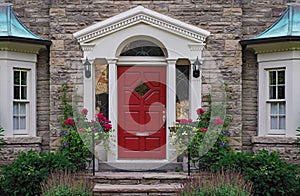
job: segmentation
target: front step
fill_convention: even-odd
[[[182,184],[187,178],[187,175],[182,173],[163,173],[125,172],[97,172],[94,178],[95,187],[93,191],[95,196],[112,195],[176,195]]]
[[[182,169],[182,163],[177,163],[155,162],[108,162],[100,162],[98,165],[98,171],[108,171],[121,172],[125,171],[132,172],[136,171],[143,172],[151,171],[152,172],[175,172],[176,170],[181,171]]]
[[[96,184],[93,191],[94,192],[94,196],[115,196],[120,195],[124,196],[126,195],[130,196],[134,195],[138,196],[147,195],[158,195],[173,196],[177,195],[177,190],[179,190],[181,186],[180,184],[166,184],[146,185],[141,184],[137,185],[117,185],[105,184],[99,185],[101,184]]]

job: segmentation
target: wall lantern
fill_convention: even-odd
[[[198,58],[198,56],[193,64],[193,76],[194,78],[198,78],[200,75],[200,68],[201,64]]]
[[[86,60],[83,65],[84,65],[85,75],[86,78],[90,78],[91,76],[91,63],[89,62],[87,57],[86,56]]]

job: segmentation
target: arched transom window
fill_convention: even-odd
[[[156,44],[150,41],[146,40],[136,40],[138,41],[134,41],[127,44],[125,46],[122,50],[120,56],[165,56],[163,49]]]

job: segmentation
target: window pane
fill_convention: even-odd
[[[20,129],[26,129],[26,117],[20,117]]]
[[[285,121],[285,116],[280,116],[279,119],[279,129],[285,129],[286,128]]]
[[[278,121],[278,117],[276,116],[271,116],[271,129],[278,129],[277,123]]]
[[[278,71],[278,84],[285,84],[285,71]]]
[[[189,81],[190,65],[188,61],[183,61],[182,63],[185,65],[176,65],[176,118],[179,119],[185,118],[189,118],[189,108],[190,104],[189,99]]]
[[[278,99],[285,99],[285,87],[283,86],[278,86]]]
[[[14,130],[18,130],[19,128],[18,121],[19,123],[18,118],[19,117],[14,117],[13,120],[13,128]]]
[[[270,85],[275,85],[276,83],[276,71],[271,71],[269,72],[270,82],[269,80]]]
[[[13,103],[13,113],[14,115],[18,115],[19,113],[19,107],[18,103]]]
[[[128,44],[123,48],[121,53],[120,56],[165,56],[163,50],[159,46],[152,42],[145,40],[136,40],[138,41],[134,41]]]
[[[286,114],[286,110],[285,103],[279,103],[279,114]]]
[[[14,83],[15,85],[19,85],[20,83],[20,72],[18,71],[14,71]]]
[[[21,89],[21,99],[27,99],[27,87],[22,86]]]
[[[278,104],[276,103],[271,103],[271,114],[278,114]]]
[[[14,99],[20,99],[20,87],[18,86],[14,86]]]
[[[21,73],[21,85],[26,85],[27,83],[27,72],[23,71]]]
[[[20,115],[26,115],[26,104],[24,103],[20,103],[19,107],[20,105]]]
[[[276,99],[276,87],[274,86],[270,86],[270,99]]]

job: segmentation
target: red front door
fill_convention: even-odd
[[[166,159],[166,140],[165,117],[166,91],[166,71],[165,67],[158,66],[154,67],[134,66],[120,66],[118,69],[118,157],[121,159]]]

